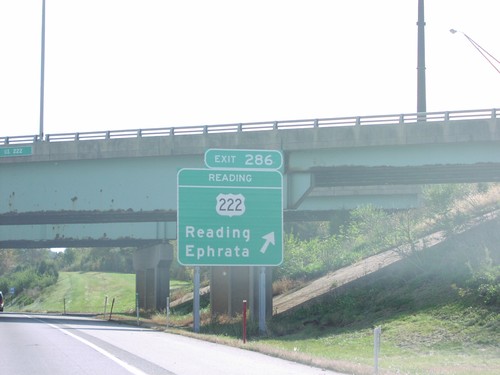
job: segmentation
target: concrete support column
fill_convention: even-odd
[[[220,314],[225,314],[232,315],[232,309],[230,305],[230,299],[229,299],[231,287],[231,274],[230,267],[224,266],[218,267],[211,267],[210,278],[210,297],[211,313],[213,317]]]
[[[166,300],[169,296],[170,286],[170,268],[173,258],[173,250],[171,244],[166,243],[144,248],[137,249],[133,258],[134,267],[136,274],[136,292],[139,296],[139,307],[148,310],[161,310],[166,308]]]
[[[170,267],[173,260],[161,260],[158,265],[157,269],[156,282],[156,287],[157,291],[156,296],[156,310],[166,310],[167,304],[167,299],[170,295]]]
[[[239,267],[219,266],[217,267],[211,267],[210,292],[210,302],[213,316],[221,314],[226,314],[232,316],[242,312],[242,301],[247,299],[251,319],[257,320],[259,309],[259,271],[260,267]],[[272,304],[272,267],[266,267],[266,317],[271,318],[273,309]]]

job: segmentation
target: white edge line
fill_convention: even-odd
[[[77,340],[100,353],[117,364],[125,369],[131,373],[135,375],[148,375],[148,374],[133,366],[126,363],[105,350],[87,340],[84,339],[64,329],[52,324],[46,322],[40,319],[36,319],[46,324],[51,327],[56,329],[69,336]]]

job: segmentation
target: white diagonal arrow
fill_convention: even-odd
[[[267,249],[270,244],[275,245],[275,237],[274,232],[271,232],[261,237],[266,241],[260,250],[261,253],[265,254]]]

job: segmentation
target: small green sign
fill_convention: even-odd
[[[210,149],[205,152],[205,164],[208,168],[227,169],[268,169],[277,170],[281,168],[283,163],[283,157],[281,152],[276,150],[255,150],[233,149]]]
[[[28,156],[32,155],[32,146],[19,146],[15,147],[0,147],[0,157],[13,157],[24,156]]]
[[[277,171],[240,170],[236,171],[211,169],[181,169],[178,174],[178,207],[177,230],[178,259],[181,264],[189,266],[218,265],[242,266],[257,265],[280,265],[283,259],[282,230],[283,226],[282,175]]]

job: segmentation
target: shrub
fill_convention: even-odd
[[[8,290],[12,287],[15,288],[17,294],[29,289],[35,289],[39,290],[54,284],[56,283],[59,275],[55,264],[43,260],[38,265],[29,267],[19,267],[14,271],[0,278],[0,290]]]
[[[480,302],[485,305],[494,305],[500,307],[500,265],[495,267],[488,267],[488,268],[474,273],[471,279],[466,282],[466,287],[461,290],[461,296],[471,296]]]
[[[474,269],[470,262],[467,264],[471,273],[471,277],[465,282],[465,288],[459,288],[459,294],[463,297],[470,297],[479,302],[485,305],[496,306],[500,307],[500,265],[495,265],[487,247],[484,251],[484,257]]]

